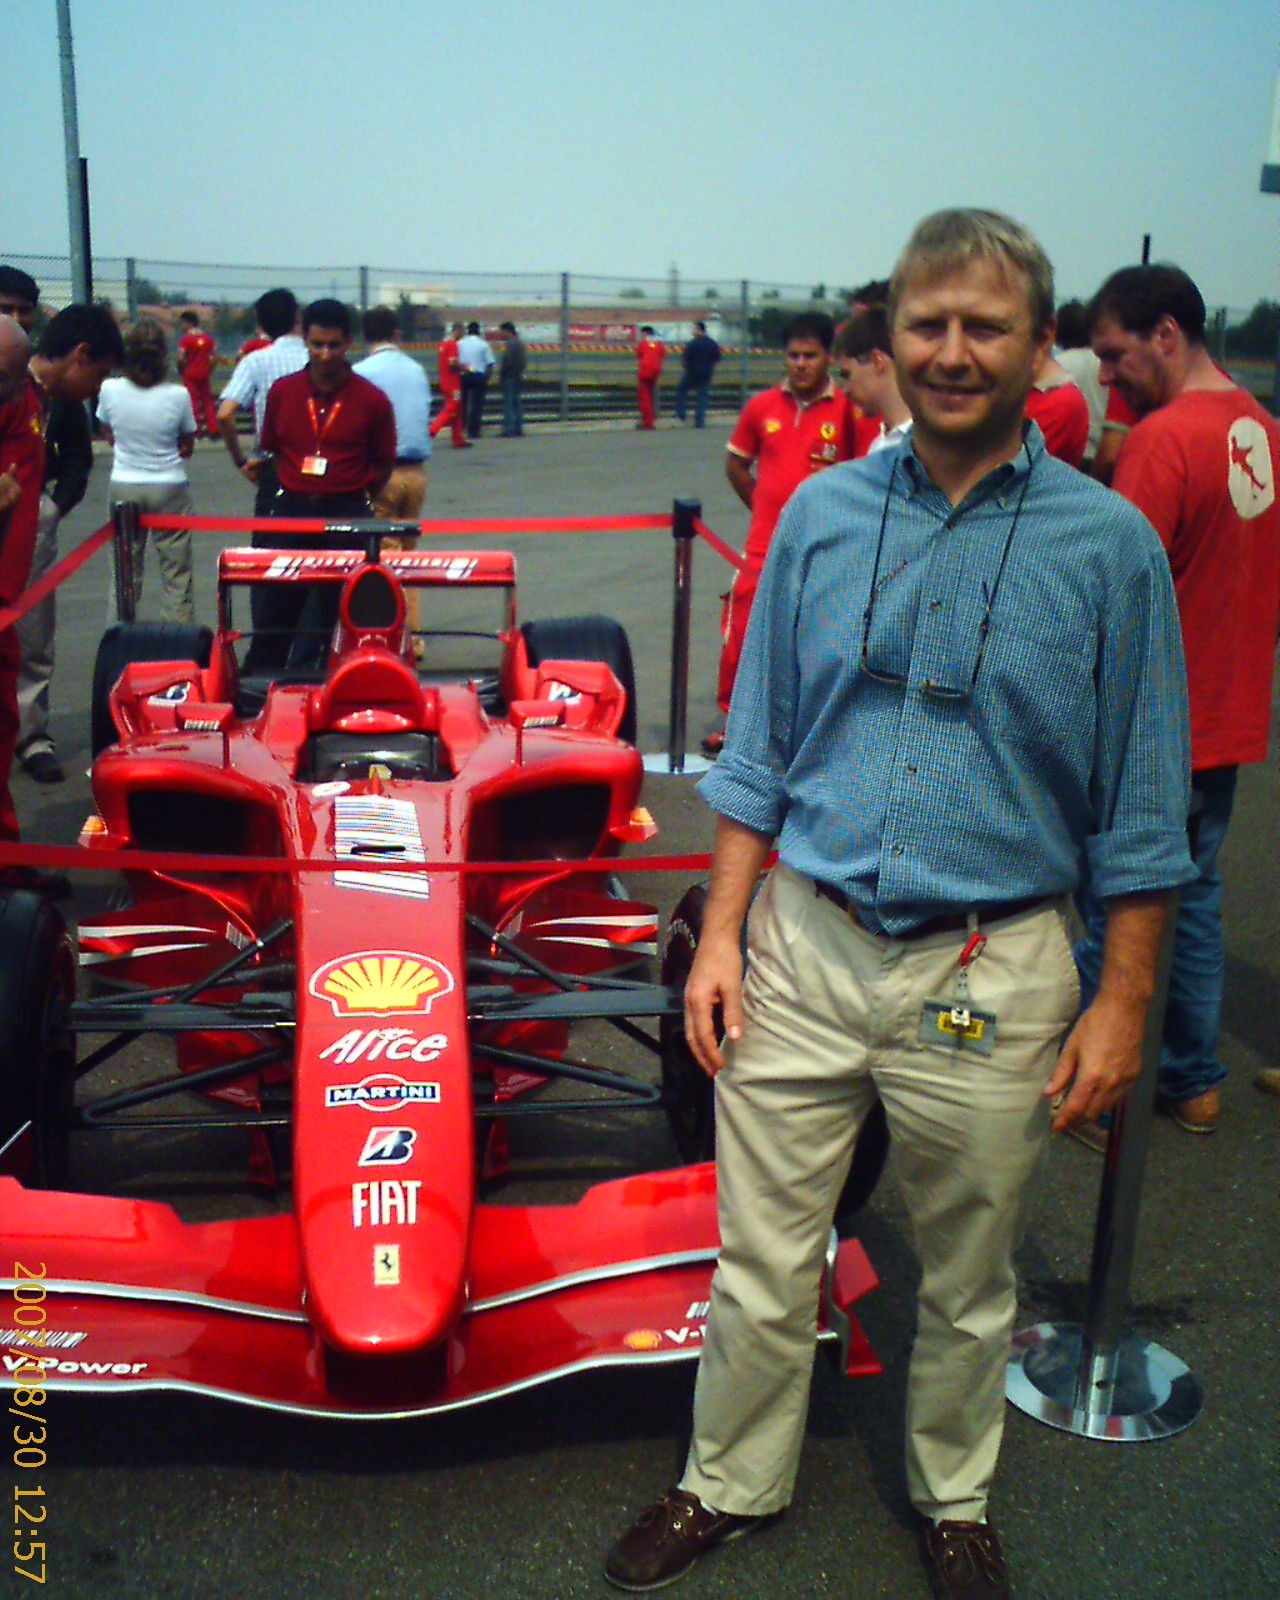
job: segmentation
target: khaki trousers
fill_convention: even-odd
[[[1013,1251],[1023,1229],[1025,1196],[1048,1135],[1049,1108],[1042,1091],[1078,1009],[1079,989],[1062,907],[1055,903],[983,926],[989,942],[970,968],[971,1003],[998,1016],[992,1057],[941,1055],[918,1040],[923,1001],[953,998],[964,931],[899,941],[871,935],[815,890],[812,881],[779,864],[770,875],[750,915],[744,1033],[715,1084],[721,1247],[696,1387],[692,1443],[681,1486],[726,1513],[765,1514],[784,1508],[792,1495],[807,1407],[821,1274],[834,1206],[847,1173],[858,1128],[878,1091],[893,1139],[893,1167],[905,1196],[922,1268],[907,1404],[907,1479],[912,1501],[925,1516],[981,1519],[1003,1429],[1005,1371],[1016,1308]]]

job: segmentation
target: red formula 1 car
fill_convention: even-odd
[[[218,631],[118,623],[101,645],[94,689],[94,811],[80,836],[86,858],[122,866],[127,893],[79,927],[76,946],[49,902],[15,890],[0,905],[0,1284],[29,1309],[0,1338],[6,1384],[26,1383],[35,1361],[49,1386],[108,1391],[179,1387],[274,1408],[349,1417],[406,1416],[453,1408],[590,1366],[674,1360],[697,1353],[717,1245],[713,1167],[705,1161],[600,1183],[571,1205],[488,1204],[485,1185],[503,1166],[507,1117],[617,1107],[667,1109],[686,1160],[710,1154],[709,1091],[683,1046],[677,985],[697,933],[697,890],[673,922],[662,983],[651,977],[658,916],[598,865],[655,830],[641,808],[631,655],[622,628],[600,617],[516,625],[514,560],[506,554],[400,552],[381,558],[375,529],[366,552],[225,551],[220,558]],[[251,1178],[279,1197],[275,1211],[191,1222],[161,1200],[62,1191],[68,1145],[124,1134],[124,1144],[243,1126]],[[256,642],[233,628],[232,599],[277,584],[303,584],[339,617],[308,662],[306,629],[268,675],[254,671]],[[859,1244],[833,1239],[819,1322],[850,1371],[876,1371],[876,1359],[846,1307],[876,1281]],[[661,1059],[660,1075],[588,1063],[569,1051],[570,1028],[585,1022]],[[405,623],[405,589],[418,588],[425,628],[412,638]],[[853,1180],[865,1189],[881,1157],[864,1139]],[[144,1052],[144,1069],[119,1071],[130,1050]]]

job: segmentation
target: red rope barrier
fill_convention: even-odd
[[[743,571],[747,569],[747,564],[744,558],[736,552],[707,526],[701,519],[697,517],[693,523],[694,531],[713,550],[738,570]]]
[[[658,514],[548,518],[492,518],[463,521],[440,519],[422,521],[418,525],[423,535],[477,536],[571,532],[608,532],[671,529],[671,516]],[[273,532],[295,534],[323,534],[328,525],[324,520],[300,518],[230,518],[166,516],[145,514],[139,517],[139,526],[143,531],[244,533]]]
[[[111,539],[113,532],[112,524],[107,523],[85,539],[68,555],[48,570],[41,579],[24,591],[16,601],[0,610],[0,632],[11,626],[60,585]]]
[[[77,871],[146,871],[178,873],[243,874],[247,872],[294,877],[313,872],[447,872],[470,876],[537,876],[575,872],[595,874],[647,871],[706,871],[710,865],[710,854],[570,860],[508,861],[389,861],[364,857],[286,858],[263,858],[184,852],[167,852],[16,843],[0,843],[0,868],[9,865]]]

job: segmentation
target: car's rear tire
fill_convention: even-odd
[[[191,661],[201,667],[208,667],[211,656],[213,633],[208,627],[180,623],[147,621],[139,623],[116,623],[108,627],[99,644],[94,669],[91,705],[91,749],[94,757],[117,741],[118,735],[110,710],[110,695],[126,666],[134,663],[154,661]]]
[[[627,633],[618,622],[602,615],[585,616],[531,621],[522,626],[529,663],[534,667],[547,660],[578,660],[604,662],[616,676],[625,693],[625,705],[618,733],[623,740],[634,745],[637,737],[637,703],[634,667]]]
[[[23,1176],[30,1183],[47,1186],[61,1182],[65,1173],[75,1078],[75,1041],[67,1017],[75,995],[76,969],[73,941],[60,914],[48,898],[23,890],[0,893],[0,1147],[28,1122],[31,1126],[31,1164]]]
[[[660,1055],[664,1090],[668,1097],[668,1114],[676,1146],[683,1160],[690,1162],[712,1160],[715,1148],[714,1085],[696,1061],[687,1042],[682,1017],[662,1017],[660,1024]],[[889,1135],[883,1106],[878,1096],[859,1131],[849,1172],[835,1209],[835,1226],[842,1235],[850,1231],[854,1218],[870,1197],[881,1174],[888,1151]],[[679,902],[671,918],[662,954],[661,976],[662,984],[683,990],[701,938],[708,886],[704,881],[691,887]],[[744,965],[746,956],[746,923],[742,935]]]

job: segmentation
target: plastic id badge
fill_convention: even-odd
[[[923,1003],[919,1032],[920,1042],[927,1047],[949,1055],[962,1054],[990,1057],[994,1052],[997,1019],[994,1013],[943,1001],[930,1000]]]
[[[301,464],[301,472],[306,475],[315,476],[323,476],[327,472],[328,464],[328,459],[321,455],[308,455],[303,458]]]

